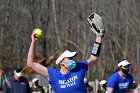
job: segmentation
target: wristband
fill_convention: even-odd
[[[97,42],[94,42],[93,47],[91,54],[95,56],[99,56],[100,55],[101,47],[102,44]]]

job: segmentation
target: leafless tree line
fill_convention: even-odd
[[[15,64],[19,64],[25,66],[26,64],[26,59],[31,39],[30,36],[33,29],[39,27],[44,31],[44,35],[42,39],[40,39],[39,44],[37,48],[37,54],[44,58],[52,55],[55,51],[59,50],[63,50],[67,49],[73,51],[78,51],[77,60],[85,60],[89,55],[91,51],[93,43],[95,39],[95,35],[91,32],[86,20],[90,13],[95,12],[102,16],[103,18],[106,33],[103,42],[101,54],[99,61],[96,65],[89,68],[89,76],[91,80],[97,79],[107,79],[110,74],[114,71],[117,66],[117,64],[121,59],[128,58],[132,64],[132,68],[131,71],[135,77],[134,78],[137,82],[137,72],[138,72],[136,56],[137,53],[136,46],[140,39],[140,33],[139,35],[140,27],[140,14],[139,10],[140,2],[139,0],[0,0],[0,50],[1,48],[0,55],[0,67],[6,71],[10,71]]]

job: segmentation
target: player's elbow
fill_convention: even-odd
[[[27,60],[27,66],[31,68],[33,67],[33,63]]]

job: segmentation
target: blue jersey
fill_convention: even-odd
[[[55,92],[56,93],[87,93],[85,84],[84,83],[84,77],[88,69],[88,62],[86,61],[82,61],[84,62],[77,62],[76,64],[76,68],[72,70],[71,71],[71,72],[67,74],[63,74],[58,70],[50,68],[48,68],[49,78],[49,82],[51,86]]]
[[[112,74],[108,80],[107,85],[107,89],[109,87],[114,89],[113,93],[127,93],[128,91],[128,89],[132,89],[133,79],[133,77],[129,74],[126,75],[126,78],[122,78],[118,72],[114,72],[116,73]]]

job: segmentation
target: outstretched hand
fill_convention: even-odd
[[[35,29],[34,29],[31,35],[31,38],[33,42],[38,40],[39,39],[35,37]]]

